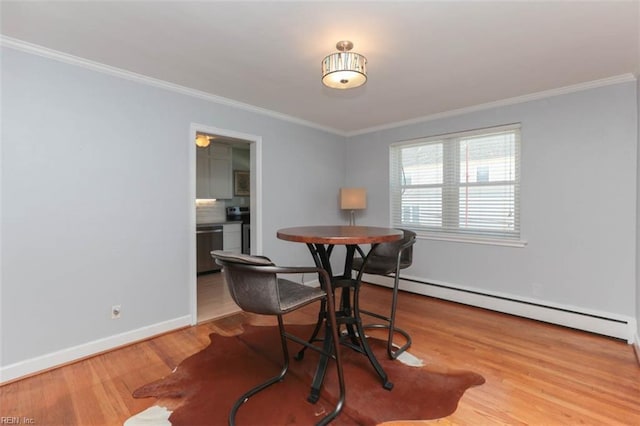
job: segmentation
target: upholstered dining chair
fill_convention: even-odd
[[[252,256],[225,251],[212,251],[211,255],[221,267],[233,301],[244,311],[259,314],[277,316],[280,339],[283,355],[283,366],[279,375],[275,376],[247,391],[236,402],[229,413],[229,425],[234,425],[237,411],[249,398],[273,384],[284,380],[289,366],[288,339],[324,354],[336,361],[340,396],[334,409],[320,420],[318,425],[325,425],[332,421],[341,411],[345,400],[345,389],[342,365],[338,345],[333,345],[330,353],[304,340],[286,332],[283,321],[283,315],[298,309],[313,302],[322,301],[326,303],[327,320],[334,342],[338,342],[338,331],[335,312],[333,294],[331,290],[330,277],[324,269],[313,267],[278,267],[265,256]],[[301,274],[304,273],[319,273],[321,288],[310,287],[279,277],[278,274]]]
[[[362,328],[381,328],[388,329],[387,352],[390,359],[395,359],[412,345],[411,336],[403,329],[396,327],[395,320],[399,286],[400,271],[412,265],[413,247],[416,241],[416,232],[402,229],[404,234],[402,239],[397,241],[378,244],[370,254],[363,272],[369,274],[387,276],[394,276],[394,283],[392,293],[392,298],[389,316],[361,309],[360,312],[384,321],[384,324],[366,324]],[[358,246],[361,257],[353,257],[353,269],[359,271],[364,263],[365,255]],[[405,344],[394,346],[394,339],[396,332],[405,338]]]

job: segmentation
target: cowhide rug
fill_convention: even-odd
[[[141,424],[202,425],[226,425],[229,411],[236,399],[245,391],[279,372],[282,358],[277,327],[245,325],[245,333],[227,338],[212,332],[209,346],[183,361],[169,376],[141,387],[132,393],[135,398],[158,397],[158,405],[128,420],[125,425]],[[385,390],[365,356],[341,346],[346,384],[346,403],[341,413],[332,424],[341,425],[372,425],[395,420],[429,420],[447,416],[455,412],[459,400],[467,388],[484,384],[484,378],[476,373],[463,371],[431,371],[426,367],[412,367],[387,359],[384,342],[370,338],[372,348],[395,387],[390,391]],[[289,371],[283,382],[277,383],[253,397],[239,409],[236,419],[238,425],[312,425],[334,406],[338,393],[334,361],[330,362],[320,400],[314,405],[306,400],[319,355],[308,349],[303,360],[297,361],[292,358]],[[312,327],[308,325],[287,325],[287,331],[303,338],[310,335]],[[289,341],[290,355],[295,354],[301,346]],[[172,413],[161,406],[168,405],[174,409]],[[145,415],[156,418],[145,420]]]

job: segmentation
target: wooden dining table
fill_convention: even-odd
[[[365,334],[359,308],[359,295],[363,271],[369,256],[378,244],[400,240],[404,233],[398,229],[382,227],[360,226],[302,226],[277,230],[278,239],[306,244],[312,255],[315,265],[326,270],[331,278],[331,288],[335,291],[342,288],[339,306],[337,306],[336,318],[341,329],[343,324],[347,332],[343,333],[338,329],[338,334],[342,336],[340,343],[365,355],[380,378],[384,389],[391,390],[393,385],[372,351]],[[322,304],[316,325],[309,342],[322,341],[326,353],[331,353],[333,343],[326,319],[326,305]],[[329,359],[322,355],[316,371],[308,400],[315,403],[318,399]],[[346,246],[346,252],[343,272],[335,276],[332,270],[331,255],[336,245]],[[353,275],[353,258],[357,250],[364,258],[364,262],[354,279]],[[322,339],[317,337],[324,324],[326,330]],[[300,360],[304,355],[304,348],[295,357]],[[371,245],[366,254],[360,245]]]

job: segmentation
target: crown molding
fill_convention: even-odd
[[[266,116],[327,132],[341,136],[346,136],[345,132],[309,121],[263,108],[186,87],[126,70],[68,54],[0,34],[0,46],[6,47],[73,65],[143,84],[160,88],[196,98]]]
[[[6,36],[0,34],[0,46],[6,47],[89,69],[95,71],[140,83],[160,88],[196,98],[289,122],[344,137],[350,137],[451,117],[489,109],[522,103],[626,82],[636,81],[637,77],[630,73],[529,94],[452,110],[416,118],[348,132],[329,127],[288,115],[183,86],[86,59]]]
[[[484,110],[527,102],[591,89],[622,83],[634,81],[638,79],[631,73],[601,79],[572,85],[524,95],[501,100],[443,112],[411,119],[363,129],[346,133],[346,137],[361,135],[400,127],[415,124],[461,115]]]

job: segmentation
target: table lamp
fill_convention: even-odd
[[[350,210],[350,226],[355,226],[355,210],[365,209],[367,204],[366,195],[366,188],[340,188],[340,208],[343,210]]]

